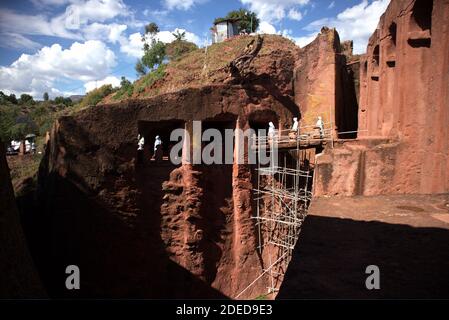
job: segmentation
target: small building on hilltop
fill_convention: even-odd
[[[230,38],[239,34],[238,23],[241,20],[237,19],[218,19],[214,22],[214,26],[211,28],[212,38],[212,43],[217,43],[225,41],[225,40]]]

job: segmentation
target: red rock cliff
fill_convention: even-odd
[[[359,141],[353,142],[347,141],[332,151],[328,149],[318,161],[318,171],[316,195],[338,195],[405,193],[443,193],[449,191],[449,25],[449,1],[445,0],[432,1],[424,0],[393,0],[381,18],[377,29],[370,39],[366,54],[361,58],[360,65]]]
[[[291,123],[291,118],[299,113],[293,99],[292,78],[297,47],[290,43],[274,50],[262,48],[246,81],[197,86],[149,98],[108,105],[99,105],[70,116],[61,117],[53,127],[39,175],[39,222],[35,227],[37,231],[35,236],[40,243],[37,254],[42,257],[41,266],[45,271],[44,280],[49,285],[51,297],[109,297],[190,298],[235,297],[263,272],[264,265],[256,250],[256,231],[251,217],[253,213],[252,188],[252,168],[246,165],[191,165],[173,166],[167,161],[160,163],[150,163],[149,157],[154,136],[160,134],[166,146],[169,142],[169,134],[173,129],[184,128],[191,133],[193,120],[201,120],[203,126],[221,130],[265,125],[271,120],[278,125]],[[65,291],[63,269],[69,264],[79,265],[81,272],[81,290],[74,292]],[[266,292],[267,280],[262,277],[258,283],[246,291],[240,298],[254,298]],[[142,165],[136,164],[136,138],[139,133],[146,137],[147,144]]]

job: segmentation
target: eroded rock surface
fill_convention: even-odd
[[[234,297],[249,285],[262,271],[264,266],[256,250],[256,233],[253,219],[252,183],[253,173],[249,165],[189,165],[173,166],[168,160],[157,163],[149,161],[154,137],[158,133],[168,145],[171,130],[182,127],[191,132],[193,120],[201,120],[204,127],[212,127],[221,130],[264,125],[271,121],[288,124],[299,111],[293,99],[292,80],[295,57],[289,47],[268,52],[262,47],[260,54],[253,61],[245,79],[230,79],[224,83],[190,88],[149,98],[93,107],[71,116],[66,116],[59,119],[52,130],[39,176],[38,202],[39,214],[32,236],[44,278],[52,296],[81,297],[210,298],[215,297]],[[65,265],[77,264],[81,271],[81,290],[70,292],[64,289]],[[266,292],[267,280],[262,278],[239,298],[254,298]],[[136,138],[140,132],[147,140],[143,164],[136,164]]]
[[[322,185],[316,189],[316,195],[333,195],[414,194],[444,193],[449,191],[449,23],[449,1],[407,0],[392,1],[381,19],[377,29],[371,37],[367,49],[367,53],[360,59],[360,103],[358,121],[358,137],[364,140],[372,139],[373,143],[355,142],[353,147],[361,150],[353,152],[348,150],[350,143],[337,144],[334,152],[327,150],[328,155],[318,160],[318,173],[324,180],[318,179]],[[394,143],[389,146],[371,147],[379,139],[386,139]],[[362,182],[358,177],[366,177]]]
[[[4,145],[0,140],[0,245],[0,298],[4,299],[11,298],[44,298],[46,295],[27,246],[16,205],[14,193],[11,182],[10,175],[5,152]]]
[[[57,297],[115,297],[182,298],[235,297],[268,267],[257,251],[257,233],[252,216],[255,212],[252,191],[255,182],[254,167],[236,164],[212,166],[196,165],[174,166],[167,162],[154,163],[149,160],[155,134],[159,134],[166,143],[173,128],[184,128],[191,133],[194,120],[201,120],[204,128],[231,129],[263,128],[272,120],[279,129],[289,128],[293,116],[299,116],[303,125],[314,124],[319,113],[335,124],[334,138],[352,138],[341,131],[360,130],[357,140],[337,140],[332,150],[329,143],[317,158],[314,182],[315,195],[371,195],[391,193],[424,193],[447,192],[449,187],[448,92],[448,1],[434,1],[431,17],[432,32],[412,28],[414,1],[392,1],[368,47],[368,53],[357,64],[357,57],[352,56],[350,43],[341,44],[336,30],[324,28],[315,41],[301,50],[286,40],[270,36],[265,38],[259,52],[246,69],[244,78],[235,78],[225,67],[238,56],[232,40],[216,47],[217,63],[209,56],[206,63],[194,54],[168,67],[166,76],[129,100],[102,104],[59,119],[52,130],[39,175],[36,210],[24,215],[33,222],[29,237],[34,244],[33,253],[51,295]],[[82,276],[81,290],[74,292],[65,291],[65,267],[70,264],[79,265]],[[253,298],[265,293],[268,279],[263,277],[239,298]],[[143,164],[136,164],[136,140],[138,133],[145,135],[147,144]],[[392,30],[396,30],[395,47],[392,46]],[[427,20],[414,17],[420,27]],[[361,88],[357,89],[359,67]],[[192,138],[191,144],[202,143]],[[397,29],[390,29],[393,20]]]

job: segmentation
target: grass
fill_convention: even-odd
[[[165,74],[166,65],[162,64],[161,64],[158,68],[147,74],[137,81],[135,84],[134,92],[136,92],[139,94],[144,92],[145,88],[149,87],[154,84],[157,80],[164,78]]]
[[[210,45],[206,48],[200,48],[186,53],[160,66],[153,71],[145,75],[133,83],[133,91],[130,97],[129,91],[120,91],[103,99],[103,103],[117,102],[131,97],[135,98],[146,98],[155,96],[184,89],[206,85],[221,83],[230,76],[226,68],[228,64],[242,53],[250,41],[255,38],[252,36],[239,36],[223,42]],[[257,59],[254,60],[253,66],[257,68],[262,68],[271,61],[271,54],[277,51],[292,52],[298,48],[293,42],[278,35],[265,35],[263,45]]]
[[[108,84],[109,85],[104,85],[96,89],[90,91],[82,100],[79,104],[79,107],[82,108],[92,105],[95,105],[99,103],[103,98],[117,90],[112,87],[112,85]]]
[[[252,37],[238,37],[230,41],[214,44],[207,48],[207,52],[202,48],[190,51],[177,58],[172,60],[167,64],[160,65],[158,68],[134,82],[134,91],[133,95],[139,97],[149,97],[168,92],[194,86],[202,85],[214,82],[216,79],[221,80],[225,78],[225,74],[223,70],[231,60],[235,58],[241,52],[242,52]],[[152,87],[158,80],[163,80],[159,86]]]
[[[127,98],[131,97],[134,91],[134,87],[133,84],[129,84],[131,85],[123,86],[121,87],[112,98],[114,100],[120,100],[124,98],[124,97]]]

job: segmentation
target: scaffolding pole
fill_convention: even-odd
[[[269,277],[268,294],[277,292],[281,284],[299,236],[301,226],[307,213],[307,208],[312,196],[309,187],[309,181],[312,177],[309,168],[301,169],[299,138],[292,155],[293,163],[288,164],[285,155],[279,166],[261,167],[258,162],[257,169],[257,188],[254,189],[256,205],[256,215],[252,217],[256,225],[258,237],[258,252],[269,267],[263,269],[263,273],[256,278],[249,286],[251,286],[265,274]],[[236,298],[240,297],[242,291]]]
[[[257,187],[253,189],[256,208],[256,214],[251,217],[257,230],[257,250],[263,262],[262,272],[248,286],[234,298],[238,298],[266,274],[269,278],[267,282],[268,294],[277,292],[283,280],[294,249],[299,238],[301,228],[306,217],[308,208],[312,198],[314,176],[311,172],[310,161],[306,161],[307,155],[302,160],[300,150],[319,146],[326,142],[333,148],[333,122],[330,121],[320,128],[313,125],[302,126],[295,132],[288,130],[276,130],[271,136],[259,136],[254,139],[252,145],[257,151],[257,160],[261,159],[259,153],[263,150],[270,153],[270,157],[274,157],[278,153],[271,152],[270,146],[282,147],[284,151],[284,158],[279,160],[279,165],[274,166],[273,158],[270,166],[261,167],[260,161],[257,161]],[[291,161],[288,164],[287,157],[289,152]],[[330,114],[328,119],[332,119]]]

